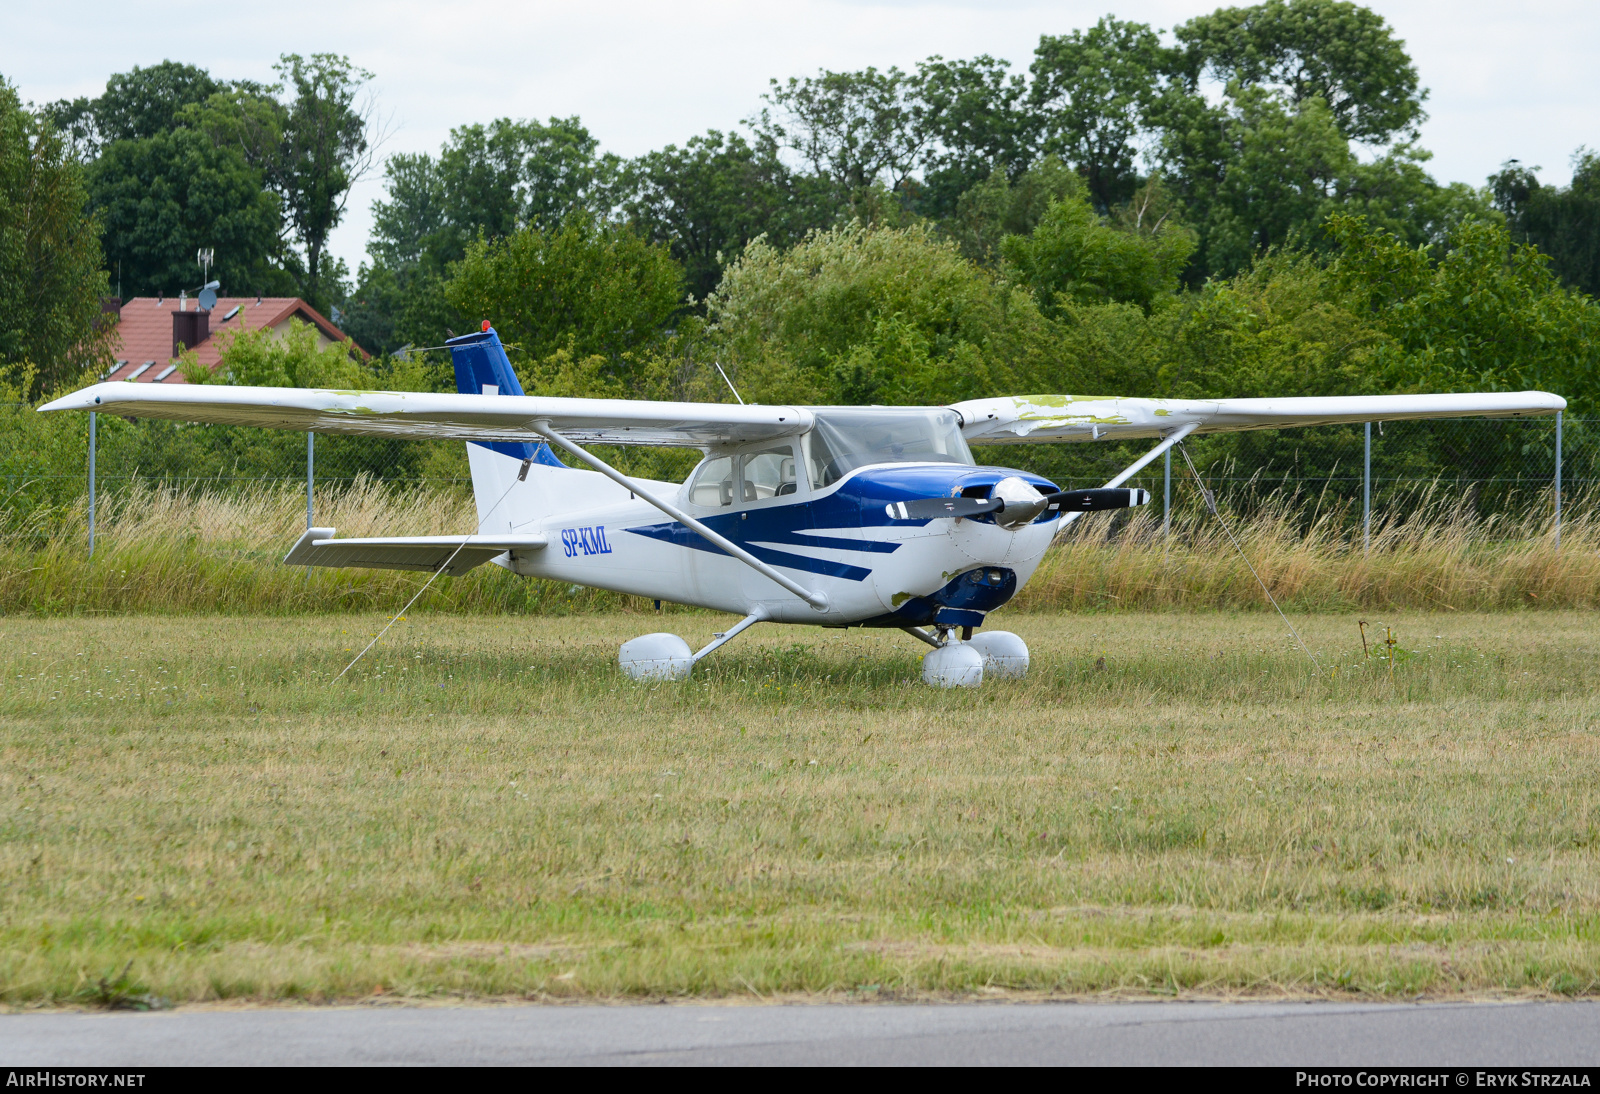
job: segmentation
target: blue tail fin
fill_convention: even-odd
[[[492,394],[522,396],[524,392],[495,330],[489,329],[448,340],[446,344],[451,349],[458,392],[466,394]],[[531,458],[540,463],[558,467],[566,466],[555,457],[546,443],[512,442],[470,442],[480,444],[487,449],[522,460]]]

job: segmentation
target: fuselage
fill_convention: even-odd
[[[980,626],[986,613],[1009,600],[1032,576],[1060,523],[1056,513],[1011,530],[990,518],[897,520],[885,508],[891,502],[960,495],[986,497],[989,488],[1007,476],[1020,476],[1044,492],[1055,488],[1048,480],[1014,470],[961,463],[894,463],[857,467],[822,489],[799,483],[791,493],[719,504],[699,504],[690,484],[644,483],[729,540],[828,599],[826,609],[816,609],[687,527],[593,472],[542,468],[534,472],[565,499],[589,498],[599,503],[535,515],[485,520],[497,530],[543,532],[549,545],[542,550],[514,553],[498,561],[516,573],[785,622],[835,626]]]

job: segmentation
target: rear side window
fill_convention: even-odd
[[[690,490],[690,499],[693,504],[710,507],[727,506],[732,505],[734,500],[734,463],[732,457],[720,457],[705,462],[698,471]]]

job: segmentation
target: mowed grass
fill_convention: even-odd
[[[1397,614],[1367,629],[1376,653],[1387,623],[1400,643],[1394,659],[1364,658],[1354,615],[1297,618],[1323,669],[1315,675],[1272,615],[1008,614],[1034,653],[1030,677],[945,693],[919,683],[919,645],[899,633],[758,627],[701,664],[687,685],[632,685],[615,668],[617,643],[658,628],[704,643],[727,617],[672,611],[554,619],[412,616],[345,680],[333,678],[383,621],[379,616],[0,619],[0,878],[0,994],[9,1003],[466,997],[941,997],[987,993],[1428,996],[1600,992],[1600,623],[1591,613]]]

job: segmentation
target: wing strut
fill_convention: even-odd
[[[1105,488],[1113,488],[1121,485],[1174,445],[1179,443],[1199,426],[1200,422],[1194,422],[1180,427],[1164,437],[1160,443],[1105,484]],[[1064,513],[1058,525],[1058,531],[1081,516],[1083,511],[1078,510]]]
[[[530,428],[550,443],[568,452],[634,493],[640,498],[692,530],[716,546],[754,569],[820,611],[827,610],[828,602],[825,594],[810,591],[699,521],[654,494],[598,458],[553,430],[546,420],[530,422]]]

